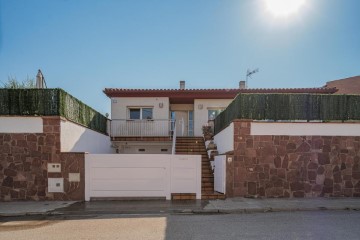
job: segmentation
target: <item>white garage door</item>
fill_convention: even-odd
[[[151,155],[133,154],[86,154],[85,159],[85,171],[86,175],[85,192],[85,197],[88,202],[93,197],[165,197],[170,200],[170,183],[169,179],[171,159],[170,155],[159,155],[155,154]]]

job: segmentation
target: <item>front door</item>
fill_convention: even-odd
[[[176,129],[176,135],[179,136],[188,136],[188,111],[175,111]]]

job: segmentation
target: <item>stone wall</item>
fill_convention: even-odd
[[[360,137],[314,136],[254,136],[250,135],[250,121],[240,121],[238,120],[234,122],[234,152],[228,154],[228,157],[232,157],[233,161],[227,163],[227,196],[252,197],[317,197],[321,196],[328,197],[360,197]]]
[[[84,153],[60,153],[60,117],[43,117],[43,133],[18,133],[14,134],[0,133],[0,201],[21,200],[84,200]],[[64,177],[64,193],[48,193],[48,177]],[[47,163],[61,163],[62,173],[48,173],[47,168]],[[80,182],[74,183],[68,183],[68,172],[80,173],[81,178]]]

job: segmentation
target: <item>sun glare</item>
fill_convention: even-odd
[[[305,4],[305,0],[265,0],[267,10],[277,17],[286,17],[291,15],[295,13]]]

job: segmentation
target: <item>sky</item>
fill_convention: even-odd
[[[276,16],[269,11],[264,0],[30,0],[0,0],[0,82],[6,82],[9,77],[15,77],[21,81],[28,77],[35,78],[38,69],[41,69],[50,88],[62,88],[95,109],[104,114],[110,112],[110,100],[101,92],[105,88],[179,88],[179,80],[186,80],[186,88],[237,88],[239,80],[245,80],[247,69],[260,69],[248,82],[248,88],[277,88],[322,87],[328,81],[360,75],[360,0],[305,0],[305,4],[295,13],[284,17]]]

